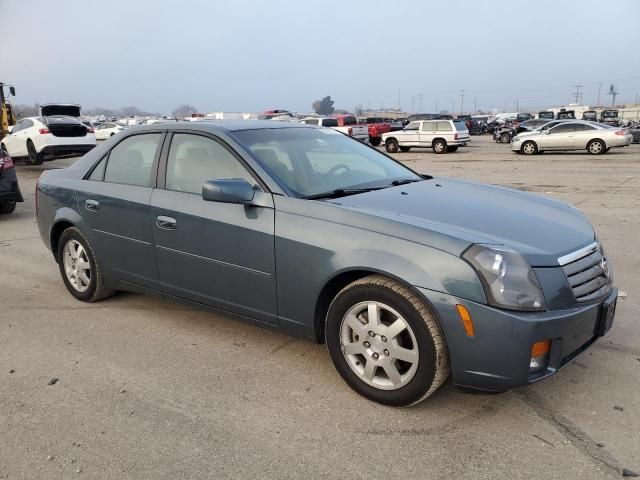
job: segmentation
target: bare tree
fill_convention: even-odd
[[[186,104],[184,104],[177,107],[172,111],[172,115],[177,118],[182,118],[188,116],[189,116],[193,113],[198,113],[198,109],[192,105]]]
[[[325,96],[322,100],[318,100],[312,103],[312,107],[318,115],[331,115],[335,110],[333,106],[335,102],[331,98],[331,96]]]

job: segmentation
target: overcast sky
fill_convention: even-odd
[[[575,99],[575,84],[583,84],[583,103],[594,104],[602,81],[602,103],[611,102],[606,93],[612,81],[620,91],[619,102],[633,102],[640,91],[640,1],[537,0],[532,2],[384,0],[247,0],[209,1],[117,0],[101,1],[1,0],[0,80],[17,86],[16,103],[66,101],[79,103],[88,108],[133,105],[146,110],[168,113],[179,104],[190,103],[202,111],[260,111],[274,107],[308,112],[314,100],[330,94],[338,108],[397,106],[399,90],[402,109],[411,110],[411,97],[423,94],[422,111],[450,109],[460,110],[460,89],[465,89],[464,110],[470,110],[477,98],[478,108],[512,108],[518,99],[520,110],[546,105],[565,104]],[[414,99],[414,110],[419,110],[419,99]]]

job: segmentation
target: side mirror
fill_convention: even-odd
[[[16,95],[15,90],[16,89],[12,86],[10,86],[9,90],[11,95],[14,96]]]
[[[207,201],[226,203],[243,204],[249,203],[253,200],[255,193],[253,186],[244,179],[223,179],[221,180],[210,180],[205,182],[202,189],[202,198]]]

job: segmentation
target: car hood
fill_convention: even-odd
[[[40,110],[41,116],[61,116],[80,117],[80,105],[70,104],[48,104],[40,106]]]
[[[332,201],[345,208],[434,231],[472,243],[497,244],[508,246],[521,253],[535,267],[558,266],[558,258],[593,243],[594,239],[594,230],[587,218],[575,208],[565,203],[540,196],[506,188],[447,178],[435,178],[430,180],[340,198]]]

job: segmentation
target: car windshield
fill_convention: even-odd
[[[256,159],[281,187],[300,198],[334,193],[338,196],[340,191],[387,187],[399,182],[423,180],[419,175],[374,149],[335,130],[314,128],[280,128],[237,131],[232,134]]]

